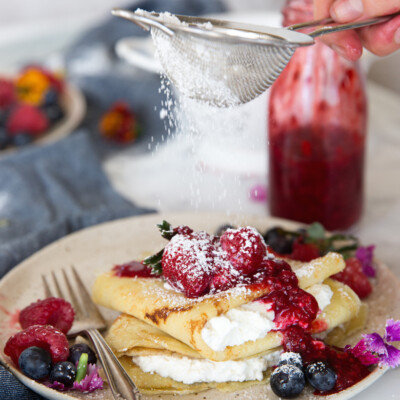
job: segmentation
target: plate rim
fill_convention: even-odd
[[[47,245],[18,264],[0,279],[0,295],[4,285],[23,269],[28,267],[36,258],[40,258],[60,245],[60,244],[100,230],[106,230],[110,226],[118,225],[128,223],[135,221],[150,220],[156,217],[160,220],[189,219],[195,216],[205,220],[210,218],[221,223],[228,220],[234,223],[240,223],[240,221],[255,220],[259,221],[257,225],[280,224],[289,227],[298,227],[304,225],[296,222],[274,217],[266,216],[261,217],[255,214],[233,213],[228,215],[222,212],[196,212],[186,211],[184,212],[175,212],[151,213],[143,215],[132,216],[105,222],[91,226],[69,234]],[[75,400],[78,398],[67,394],[69,392],[60,392],[46,386],[29,378],[20,372],[18,369],[8,362],[7,358],[0,352],[0,364],[23,384],[35,392],[51,400],[63,399],[68,400]],[[387,372],[389,368],[376,367],[370,375],[355,385],[337,394],[326,396],[323,398],[335,400],[345,400],[363,392]],[[386,265],[378,261],[381,266],[386,269],[396,280],[400,281]],[[359,390],[361,383],[363,388]]]

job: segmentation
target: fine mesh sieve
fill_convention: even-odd
[[[339,25],[328,19],[295,25],[288,28],[275,28],[211,19],[177,15],[152,13],[141,10],[134,12],[114,8],[112,14],[130,20],[146,30],[150,30],[157,49],[159,59],[165,73],[179,91],[188,97],[220,107],[227,107],[248,102],[260,95],[273,84],[291,58],[297,48],[314,44],[314,38],[329,33],[371,25],[386,21],[395,15],[376,18],[359,22]],[[319,27],[312,32],[307,34],[296,31],[311,27]]]

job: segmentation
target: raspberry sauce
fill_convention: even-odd
[[[314,340],[311,335],[299,326],[290,326],[282,331],[284,338],[283,343],[284,351],[291,352],[300,353],[305,366],[316,361],[327,361],[337,374],[337,380],[334,388],[328,392],[322,392],[316,391],[315,394],[320,395],[327,395],[337,393],[352,386],[360,381],[370,374],[369,369],[365,366],[356,358],[348,352],[341,349],[332,348],[318,340]]]
[[[128,263],[114,266],[112,270],[115,275],[119,277],[128,277],[132,278],[136,277],[141,278],[149,278],[154,276],[150,267],[148,267],[137,261],[133,261]]]
[[[367,105],[363,79],[357,64],[343,58],[317,39],[316,45],[297,49],[294,55],[271,89],[269,107],[269,176],[270,210],[272,215],[307,223],[318,221],[330,230],[345,229],[357,222],[361,215],[363,202],[363,174],[366,128]],[[284,10],[284,26],[312,20],[313,15],[313,0],[288,0]]]

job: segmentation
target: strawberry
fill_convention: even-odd
[[[209,235],[203,231],[190,234],[177,234],[171,239],[165,248],[162,257],[162,269],[164,277],[171,286],[182,292],[188,297],[192,298],[201,296],[207,293],[212,279],[212,273],[214,265],[214,254],[215,248]]]
[[[249,227],[244,228],[234,229],[229,229],[221,236],[220,241],[222,249],[227,253],[229,261],[237,270],[246,275],[254,273],[257,271],[265,256],[267,251],[266,245],[262,237],[256,229]]]
[[[355,292],[361,299],[367,297],[372,291],[372,287],[366,275],[364,274],[362,264],[357,258],[353,257],[346,260],[346,266],[344,270],[339,273],[332,276],[331,278],[335,279],[347,285],[355,291]]]
[[[42,133],[47,129],[49,124],[47,118],[41,110],[30,105],[25,104],[21,104],[14,109],[8,119],[7,124],[7,130],[11,135],[15,135],[21,132],[31,134],[32,136],[36,136]]]
[[[244,276],[237,270],[233,267],[227,258],[226,252],[220,251],[216,255],[214,262],[215,264],[215,272],[212,278],[210,289],[211,293],[215,293],[227,290],[231,288],[236,286],[241,283],[244,283]]]

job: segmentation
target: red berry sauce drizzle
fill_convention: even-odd
[[[327,361],[337,374],[337,379],[335,387],[331,391],[325,392],[314,391],[316,395],[328,395],[340,392],[352,386],[360,381],[370,374],[369,369],[365,366],[356,358],[348,352],[343,351],[343,349],[330,347],[319,340],[314,340],[312,336],[298,325],[288,327],[282,331],[284,337],[283,346],[285,352],[295,352],[301,354],[304,366],[316,361]]]
[[[151,268],[146,266],[140,262],[136,261],[133,261],[128,263],[117,265],[112,270],[115,275],[119,277],[125,277],[132,278],[136,277],[141,278],[147,278],[154,277]]]

